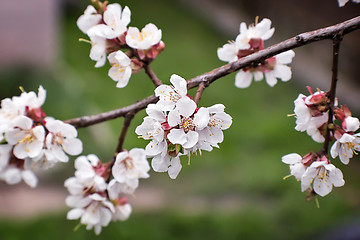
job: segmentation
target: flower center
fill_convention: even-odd
[[[134,166],[133,159],[130,157],[125,158],[123,161],[123,165],[124,163],[125,168],[130,170],[134,168]]]
[[[327,172],[324,167],[321,167],[318,173],[317,178],[324,183],[328,181],[329,177],[327,173]]]
[[[193,122],[193,119],[190,117],[184,117],[181,119],[180,128],[181,128],[187,133],[188,131],[193,130],[194,130],[195,126]]]
[[[19,143],[23,143],[27,145],[28,144],[32,142],[37,139],[36,137],[31,130],[24,130],[25,134],[25,137],[24,135],[23,139],[20,140]],[[26,148],[26,151],[29,152],[29,149]]]

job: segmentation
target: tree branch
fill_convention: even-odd
[[[211,71],[188,80],[187,85],[189,89],[196,87],[202,82],[204,82],[206,86],[218,79],[229,74],[254,63],[257,63],[282,52],[302,46],[314,42],[333,38],[341,32],[343,36],[360,28],[360,15],[347,21],[328,27],[309,32],[303,33],[284,41],[240,59],[236,61],[222,66]],[[66,122],[73,125],[77,128],[85,127],[106,121],[112,119],[125,116],[128,112],[133,111],[135,113],[147,107],[148,104],[157,102],[159,100],[153,95],[138,102],[128,106],[111,111],[90,116],[86,116],[68,120]]]
[[[340,31],[339,34],[335,36],[334,35],[333,44],[333,53],[332,72],[332,76],[331,85],[330,89],[328,93],[328,97],[330,101],[329,105],[330,105],[328,112],[328,120],[325,138],[324,144],[322,150],[324,154],[327,154],[329,146],[330,139],[331,137],[330,132],[333,131],[333,111],[335,99],[336,87],[338,79],[337,74],[338,76],[338,63],[340,44],[342,39],[342,35]]]
[[[205,82],[201,82],[199,85],[198,89],[194,98],[194,101],[197,105],[206,87]]]
[[[125,117],[122,130],[118,140],[118,144],[116,149],[115,151],[115,155],[114,155],[115,157],[118,153],[123,151],[123,146],[127,132],[128,129],[133,118],[135,114],[135,113],[131,111],[132,112],[127,113]]]
[[[145,64],[144,67],[144,69],[146,73],[152,81],[156,87],[162,84],[161,80],[159,80],[159,79],[156,75],[151,68],[149,64]]]

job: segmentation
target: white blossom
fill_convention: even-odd
[[[349,133],[344,133],[341,137],[340,139],[336,140],[332,147],[330,151],[332,158],[336,158],[338,156],[343,164],[348,164],[351,158],[353,157],[354,153],[357,154],[355,151],[360,151],[360,133],[352,135],[348,134]]]
[[[106,52],[107,54],[106,47],[106,39],[102,37],[95,35],[91,35],[89,36],[90,38],[92,47],[91,48],[89,58],[97,62],[96,63],[95,66],[96,68],[104,66],[106,59]]]
[[[59,120],[52,120],[48,119],[45,126],[49,132],[46,138],[46,145],[47,149],[46,156],[49,160],[55,159],[55,161],[67,162],[69,158],[64,152],[65,152],[71,155],[79,155],[82,151],[82,142],[77,138],[77,131],[75,127],[69,124],[67,124]]]
[[[239,88],[245,88],[249,87],[253,78],[255,81],[259,81],[263,79],[265,74],[265,79],[268,85],[272,87],[276,85],[279,78],[284,82],[290,81],[292,75],[291,68],[285,64],[291,63],[292,59],[295,55],[294,51],[290,50],[285,52],[284,52],[266,60],[264,65],[259,65],[258,67],[247,69],[242,69],[236,74],[235,79],[235,86]]]
[[[159,101],[155,104],[164,111],[169,111],[174,109],[176,104],[179,99],[186,97],[187,93],[187,84],[185,79],[175,74],[173,74],[170,79],[172,86],[162,84],[155,89],[155,96],[159,97]]]
[[[44,104],[46,97],[46,90],[40,85],[38,90],[38,94],[32,91],[28,92],[24,92],[20,95],[19,99],[22,103],[23,105],[28,107],[30,110],[39,108]]]
[[[239,29],[240,33],[237,37],[235,41],[236,44],[239,49],[247,49],[251,47],[250,44],[251,39],[256,39],[267,40],[273,36],[275,29],[271,27],[271,20],[264,18],[261,22],[254,25],[250,25],[247,29],[246,24],[247,23],[242,22]]]
[[[135,132],[143,138],[143,139],[148,140],[155,140],[158,142],[160,142],[164,140],[164,130],[162,124],[166,122],[166,115],[163,111],[159,110],[161,109],[154,104],[149,104],[146,109],[148,116],[145,117],[143,123],[136,128]]]
[[[284,164],[289,164],[290,172],[290,174],[294,176],[297,180],[301,180],[302,177],[306,169],[306,166],[301,162],[302,158],[299,154],[293,153],[289,154],[288,154],[282,157],[282,162],[286,163]]]
[[[323,160],[313,162],[306,170],[301,178],[301,190],[306,191],[313,183],[313,188],[316,193],[321,196],[325,196],[332,191],[333,186],[338,187],[343,186],[345,183],[342,172],[332,164],[328,163],[327,158],[324,162]]]
[[[221,131],[228,129],[232,123],[232,119],[230,115],[224,112],[225,106],[222,104],[216,104],[207,108],[209,113],[209,119],[208,124],[203,130],[198,130],[199,136],[199,141],[191,151],[194,152],[197,150],[202,150],[211,151],[213,147],[219,148],[218,144],[222,142],[224,138],[223,132]]]
[[[145,150],[138,148],[134,148],[128,152],[126,151],[120,152],[116,157],[115,163],[112,168],[112,173],[116,181],[123,184],[128,186],[130,188],[136,188],[138,184],[139,178],[148,178],[149,176],[148,172],[150,168],[149,164],[146,158]]]
[[[146,50],[159,43],[162,37],[162,31],[155,26],[154,24],[150,23],[149,23],[140,32],[138,28],[134,27],[129,27],[126,37],[126,42],[129,47],[140,50]]]
[[[328,121],[328,112],[321,112],[315,109],[315,110],[310,108],[313,103],[311,98],[320,94],[325,94],[322,92],[316,92],[315,94],[309,95],[307,98],[304,94],[299,94],[298,98],[294,102],[295,107],[294,108],[294,112],[296,116],[296,123],[295,130],[302,132],[306,131],[308,135],[312,137],[314,141],[319,142],[319,143],[324,142],[325,138],[319,130],[320,127]]]
[[[33,188],[37,186],[38,180],[36,176],[31,170],[27,169],[20,169],[14,166],[10,165],[0,172],[0,179],[4,180],[7,184],[11,185],[19,183],[22,179],[28,185]]]
[[[347,117],[346,117],[342,125],[345,131],[350,132],[354,132],[358,130],[360,126],[360,123],[358,118],[349,116]]]
[[[75,201],[71,201],[67,199],[67,204],[71,207],[76,207],[67,213],[67,219],[72,220],[81,218],[80,219],[81,224],[87,225],[86,229],[89,230],[93,228],[96,234],[99,235],[103,227],[107,226],[110,222],[112,218],[113,213],[115,210],[113,204],[104,197],[96,193],[94,193],[77,202]]]
[[[112,67],[109,70],[108,74],[113,80],[118,82],[116,86],[116,87],[121,88],[125,87],[128,83],[132,73],[131,62],[131,60],[126,54],[119,50],[120,51],[113,52],[109,54],[108,59]]]
[[[185,148],[192,148],[198,141],[199,137],[198,130],[201,130],[207,126],[209,121],[209,111],[205,108],[201,108],[195,113],[197,106],[195,102],[189,98],[182,98],[176,102],[176,108],[169,113],[168,118],[168,122],[171,127],[179,126],[178,127],[171,129],[167,137],[171,143],[175,144],[179,144]]]
[[[222,61],[231,63],[229,62],[232,62],[239,60],[238,53],[240,49],[237,46],[235,42],[230,42],[222,46],[221,48],[218,48],[217,52],[218,58]]]
[[[122,34],[127,31],[127,26],[130,22],[130,18],[131,14],[130,9],[126,6],[122,12],[121,6],[117,3],[109,4],[106,8],[105,13],[104,11],[103,18],[104,24],[98,24],[90,28],[86,33],[90,36],[97,36],[108,39],[113,39],[120,36]]]
[[[33,127],[33,122],[30,118],[23,116],[19,116],[14,120],[13,124],[13,128],[12,128],[5,132],[5,138],[8,143],[15,146],[13,152],[16,157],[20,159],[23,159],[27,157],[33,158],[39,156],[43,148],[44,144],[45,135],[45,131],[43,126],[39,126]]]
[[[107,186],[106,182],[103,177],[96,172],[96,168],[101,163],[97,156],[93,154],[91,154],[87,156],[82,156],[78,157],[75,161],[75,166],[76,170],[75,173],[76,181],[90,189],[90,188],[96,191],[101,191],[106,190]],[[73,187],[70,184],[69,186],[65,185],[69,188]]]
[[[100,23],[100,22],[102,18],[101,14],[98,14],[95,8],[91,5],[89,5],[84,12],[84,14],[79,17],[77,21],[77,25],[82,32],[86,34],[89,29],[94,26]]]
[[[125,203],[123,204],[119,204],[115,205],[115,210],[113,214],[112,220],[114,221],[121,220],[119,221],[124,221],[128,219],[132,211],[131,205],[129,203]]]

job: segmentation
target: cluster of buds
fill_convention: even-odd
[[[32,170],[39,168],[50,168],[58,162],[66,162],[70,159],[65,153],[72,155],[79,155],[82,151],[82,142],[77,138],[77,130],[73,126],[51,117],[47,117],[41,107],[45,101],[46,95],[46,91],[40,85],[37,96],[35,92],[24,92],[19,96],[4,99],[1,101],[0,116],[0,179],[4,180],[9,184],[14,184],[18,183],[23,179],[29,186],[34,187],[37,185],[37,178]]]
[[[300,93],[298,97],[294,102],[295,106],[294,110],[296,118],[296,125],[295,129],[302,132],[306,131],[311,136],[313,140],[320,143],[325,141],[325,137],[336,140],[331,148],[330,153],[332,159],[338,157],[343,164],[348,164],[354,154],[359,154],[355,151],[360,151],[360,133],[355,133],[360,127],[359,119],[352,116],[350,110],[345,106],[337,107],[337,99],[332,107],[331,102],[329,98],[329,94],[319,90],[315,93],[308,87],[310,94],[308,97]],[[343,175],[341,171],[332,164],[323,150],[317,153],[310,152],[303,157],[294,153],[283,156],[282,161],[290,166],[291,175],[301,182],[301,191],[309,190],[321,196],[324,196],[331,192],[333,186],[339,187],[344,185]],[[329,111],[331,108],[334,113],[333,118],[329,124]],[[332,131],[327,135],[328,128]]]
[[[128,195],[133,195],[139,184],[139,178],[148,178],[150,167],[143,149],[134,148],[133,150],[120,152],[116,157],[115,162],[102,163],[96,155],[80,156],[75,161],[75,169],[76,167],[75,177],[70,178],[65,181],[65,185],[70,193],[66,200],[67,206],[74,208],[68,212],[67,218],[72,220],[76,219],[80,219],[81,224],[87,225],[85,229],[89,230],[93,228],[96,234],[100,234],[102,228],[108,225],[112,221],[125,221],[130,215],[132,210],[131,206],[128,202]]]
[[[123,10],[118,3],[109,4],[94,0],[94,6],[90,5],[87,7],[83,15],[79,17],[77,24],[80,30],[89,36],[92,47],[90,53],[90,58],[96,62],[95,68],[104,66],[107,57],[111,67],[108,74],[113,80],[118,82],[116,86],[121,89],[127,85],[132,74],[140,71],[143,66],[148,64],[155,59],[160,52],[165,48],[165,44],[161,41],[162,35],[162,31],[153,24],[149,23],[140,31],[135,27],[127,27],[130,22],[130,9],[126,6]]]
[[[264,49],[264,41],[272,37],[275,29],[271,27],[271,21],[265,18],[259,23],[257,23],[257,18],[255,24],[248,27],[248,29],[245,22],[240,24],[240,32],[235,41],[230,41],[217,50],[217,54],[220,60],[230,63],[256,52]],[[256,81],[260,81],[265,77],[266,82],[272,87],[277,84],[278,78],[285,82],[290,80],[292,75],[291,68],[285,64],[291,64],[292,59],[295,55],[294,51],[290,50],[267,59],[262,62],[241,69],[235,76],[235,86],[241,88],[245,88],[249,87],[253,79]]]
[[[180,156],[187,155],[190,161],[190,155],[199,151],[201,155],[201,150],[210,151],[223,141],[223,131],[231,126],[232,122],[232,117],[224,112],[225,107],[221,104],[217,104],[208,108],[198,106],[187,93],[187,85],[186,80],[179,76],[174,74],[170,79],[172,86],[166,85],[160,85],[155,90],[155,94],[159,99],[158,103],[148,105],[146,111],[148,115],[144,119],[143,123],[136,128],[136,132],[141,138],[152,141],[146,146],[146,155],[152,159],[151,165],[154,171],[159,172],[167,172],[172,179],[176,178],[182,167],[180,160]]]

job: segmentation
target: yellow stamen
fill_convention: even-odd
[[[92,44],[94,44],[89,40],[81,38],[79,38],[78,41],[80,42],[84,42]]]
[[[19,86],[20,91],[23,93],[25,93],[25,91],[23,87],[21,86]]]
[[[285,180],[293,175],[290,174],[288,175],[284,177],[283,176],[283,180]]]

